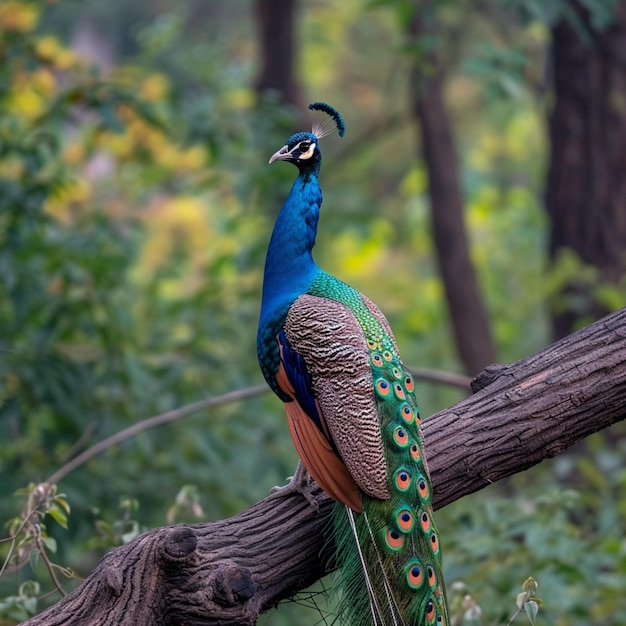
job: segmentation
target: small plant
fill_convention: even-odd
[[[524,612],[532,626],[536,626],[536,617],[538,613],[539,607],[543,602],[540,598],[534,596],[539,584],[531,577],[528,577],[524,582],[522,586],[522,592],[518,594],[516,600],[517,610],[506,625],[509,626],[515,619],[519,613]]]
[[[200,489],[195,485],[188,484],[182,486],[177,495],[173,504],[168,508],[166,519],[168,524],[173,524],[178,522],[182,518],[193,518],[200,519],[204,517],[204,512],[200,502]]]
[[[468,586],[462,581],[458,580],[452,582],[448,588],[448,603],[452,626],[482,626],[482,610],[474,597],[470,595]]]
[[[95,523],[95,527],[97,532],[97,536],[88,542],[89,547],[94,548],[111,548],[125,544],[131,541],[145,530],[135,518],[139,508],[139,503],[137,499],[132,498],[125,496],[121,496],[119,502],[119,509],[118,518],[111,522],[104,519],[98,518]],[[95,510],[95,514],[99,515],[100,511]]]
[[[26,502],[20,514],[8,521],[8,537],[0,542],[9,545],[0,570],[0,575],[19,571],[27,565],[34,569],[41,558],[55,587],[61,594],[65,595],[59,573],[68,578],[75,578],[74,573],[69,569],[53,562],[51,556],[56,553],[57,547],[55,539],[49,535],[44,520],[49,517],[66,530],[70,507],[65,495],[57,493],[56,484],[40,483],[31,483],[27,488],[18,490],[15,495],[26,496]],[[20,585],[17,595],[6,597],[0,603],[0,616],[20,620],[26,619],[36,613],[36,600],[39,593],[39,584],[32,580],[27,580]]]
[[[6,620],[18,623],[24,621],[37,613],[37,598],[40,593],[40,586],[36,581],[29,580],[22,583],[19,587],[17,595],[7,597],[0,600],[0,624],[4,625]]]

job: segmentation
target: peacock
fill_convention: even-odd
[[[432,513],[432,493],[412,375],[402,363],[396,341],[386,318],[372,301],[352,287],[319,268],[312,258],[322,197],[318,179],[321,163],[320,138],[335,130],[343,137],[346,128],[340,113],[328,104],[317,102],[308,106],[318,114],[311,132],[296,132],[268,161],[285,161],[295,164],[299,172],[275,224],[267,252],[257,344],[260,367],[269,386],[284,401],[289,428],[302,464],[327,494],[335,500],[333,527],[341,589],[342,622],[351,625],[449,625],[442,572],[440,544]],[[287,488],[303,490],[308,477],[304,471],[297,471]]]

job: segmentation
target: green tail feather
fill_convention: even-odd
[[[388,351],[371,350],[371,357],[388,473],[387,483],[392,497],[385,501],[362,495],[363,513],[353,513],[338,503],[334,510],[334,528],[341,600],[342,623],[358,626],[376,624],[449,625],[446,610],[439,541],[432,514],[432,492],[425,459],[412,378],[395,355]],[[350,513],[354,519],[354,527],[370,581],[366,580],[349,517]]]
[[[432,513],[432,490],[425,456],[413,378],[402,364],[390,329],[382,314],[357,291],[327,274],[320,274],[308,292],[342,302],[353,312],[362,329],[368,350],[384,452],[389,500],[381,500],[362,493],[363,513],[351,513],[341,504],[335,505],[334,530],[342,611],[342,622],[351,626],[386,625],[448,626],[439,540]],[[354,532],[351,527],[349,515],[354,518]],[[360,550],[365,567],[361,562]]]

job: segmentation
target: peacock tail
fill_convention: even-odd
[[[448,625],[438,534],[432,517],[432,489],[424,452],[413,378],[400,359],[398,347],[386,318],[373,302],[345,283],[321,270],[311,259],[322,197],[317,180],[321,162],[317,136],[312,133],[295,133],[272,158],[294,162],[300,171],[275,225],[266,261],[262,307],[258,338],[259,361],[267,381],[285,403],[288,425],[303,465],[326,492],[337,501],[333,525],[342,601],[342,622],[351,625]],[[341,130],[344,125],[337,111],[319,103],[313,106],[330,114]]]
[[[372,624],[372,615],[377,615],[379,624],[447,624],[439,540],[432,514],[432,490],[424,453],[419,414],[415,398],[413,378],[403,365],[395,351],[373,341],[368,341],[369,355],[387,467],[387,484],[390,496],[387,501],[362,494],[363,512],[357,515],[339,506],[335,507],[335,538],[340,569],[340,586],[344,594],[342,602],[345,623],[356,626]],[[354,549],[355,536],[361,548],[362,556],[357,556]],[[362,589],[370,589],[367,596]]]
[[[355,513],[339,503],[334,512],[334,528],[340,587],[343,591],[342,617],[346,624],[357,626],[371,624],[375,614],[380,624],[446,624],[439,538],[433,521],[431,482],[425,458],[413,378],[400,359],[395,338],[384,316],[374,304],[351,287],[327,274],[320,274],[307,293],[323,300],[311,299],[313,309],[327,311],[336,310],[337,303],[345,307],[354,317],[359,326],[349,325],[354,337],[359,337],[359,350],[367,365],[364,369],[364,390],[354,388],[357,371],[326,383],[319,389],[323,413],[330,424],[338,423],[338,428],[330,427],[333,439],[341,448],[358,446],[359,438],[346,421],[337,418],[334,404],[338,396],[356,403],[359,395],[370,398],[373,387],[376,420],[371,420],[372,408],[364,400],[359,418],[353,421],[358,429],[371,428],[364,451],[345,453],[346,464],[357,482],[380,495],[382,490],[378,481],[368,481],[380,467],[374,455],[369,455],[368,463],[356,462],[378,445],[382,446],[384,461],[383,479],[388,497],[384,499],[370,495],[362,488],[360,494],[362,513]],[[320,349],[327,343],[321,338],[338,319],[337,314],[320,325],[319,314],[304,314],[299,303],[297,323],[288,315],[286,326],[288,335],[306,361],[325,364],[328,374],[336,374],[333,360],[357,362],[356,354],[345,354],[346,340],[334,344],[334,355]],[[356,536],[362,555],[354,548]],[[317,381],[322,378],[322,373],[314,370]],[[309,321],[317,319],[317,328]]]

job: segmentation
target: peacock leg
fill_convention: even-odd
[[[278,496],[282,497],[297,493],[301,494],[318,513],[319,511],[319,504],[316,499],[315,494],[317,487],[311,476],[301,461],[299,461],[293,476],[289,477],[289,482],[283,486],[274,486],[270,491],[271,496]]]

